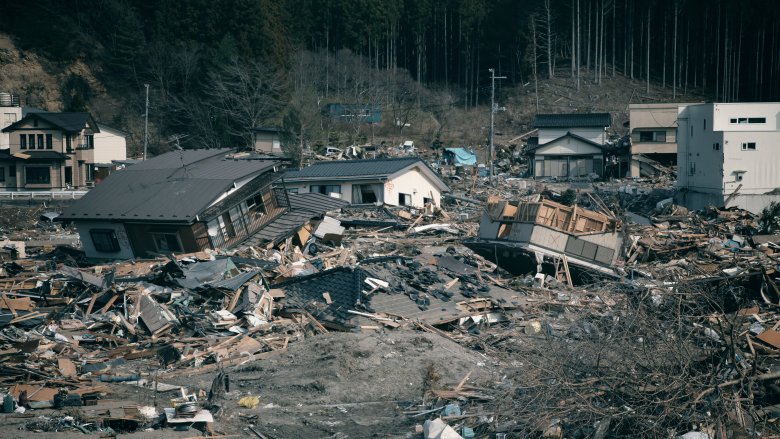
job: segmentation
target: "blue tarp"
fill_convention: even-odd
[[[473,166],[477,164],[477,158],[475,153],[464,148],[445,148],[444,158],[449,164],[465,166]]]

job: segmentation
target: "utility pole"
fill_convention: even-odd
[[[146,92],[145,110],[144,141],[143,161],[145,161],[147,157],[148,137],[148,119],[149,97],[149,85],[144,83]]]
[[[495,72],[493,68],[489,68],[489,72],[491,73],[491,109],[490,142],[490,147],[489,151],[490,157],[490,183],[493,184],[495,175],[494,164],[494,122],[495,114],[498,109],[495,103],[495,79],[505,79],[505,76],[495,76]]]

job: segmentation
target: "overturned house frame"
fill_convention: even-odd
[[[615,276],[614,266],[620,254],[622,237],[615,219],[607,215],[576,206],[568,206],[544,199],[536,201],[509,201],[491,198],[486,209],[483,213],[477,238],[464,242],[467,246],[506,269],[517,274],[532,271],[535,265],[545,262],[565,265],[568,272],[568,264],[588,270]]]

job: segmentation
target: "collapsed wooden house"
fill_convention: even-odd
[[[616,274],[613,268],[619,256],[622,240],[617,221],[608,215],[576,206],[568,206],[546,199],[535,201],[509,201],[491,197],[482,216],[478,237],[465,242],[467,246],[511,271],[525,271],[543,261],[570,264],[612,275]]]

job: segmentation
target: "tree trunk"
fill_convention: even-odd
[[[577,90],[581,89],[580,88],[580,82],[581,48],[581,38],[580,15],[580,0],[577,0],[577,51],[576,62],[577,60],[576,72],[577,78],[576,76]]]
[[[571,76],[573,80],[575,77],[576,51],[575,53],[575,0],[572,0],[571,23]]]
[[[646,45],[647,49],[646,54],[646,93],[650,94],[650,34],[651,14],[651,10],[652,9],[648,8],[647,19],[647,35],[646,37],[647,41]]]
[[[677,54],[678,22],[678,4],[677,0],[675,0],[674,7],[674,14],[673,47],[673,79],[672,77],[673,85],[673,99],[676,99],[677,81]]]
[[[554,77],[553,67],[554,65],[552,55],[553,53],[551,41],[552,35],[551,8],[550,4],[550,0],[545,0],[544,5],[546,20],[545,19],[546,27],[546,39],[547,43],[546,47],[548,66],[548,76],[550,79]]]

